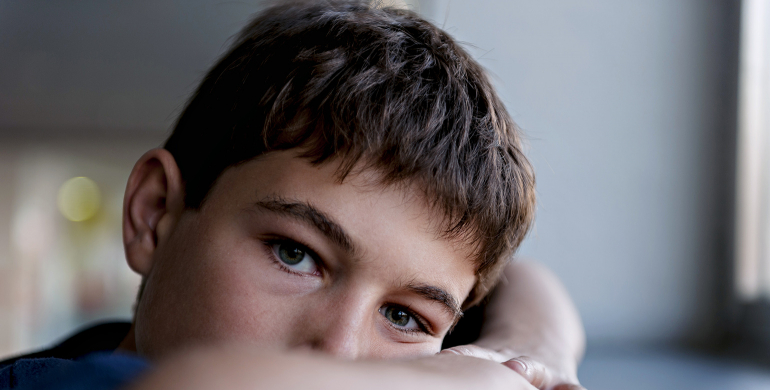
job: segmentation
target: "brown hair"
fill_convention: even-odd
[[[443,213],[442,230],[446,236],[460,237],[475,248],[478,280],[465,306],[477,303],[495,283],[506,262],[527,233],[534,215],[534,173],[521,148],[520,133],[490,84],[484,71],[449,35],[408,10],[376,8],[363,1],[286,2],[270,8],[256,17],[241,33],[230,50],[211,69],[187,105],[165,147],[175,158],[186,185],[185,203],[188,208],[199,209],[217,178],[225,169],[271,151],[301,148],[304,157],[316,165],[333,159],[342,162],[338,177],[342,180],[357,163],[381,172],[384,184],[418,181],[431,205]]]

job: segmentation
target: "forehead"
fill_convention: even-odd
[[[475,267],[472,250],[463,242],[444,237],[439,232],[442,214],[431,208],[417,185],[381,185],[379,174],[372,170],[354,171],[340,183],[336,174],[338,165],[333,161],[315,167],[305,159],[297,156],[297,152],[291,150],[269,153],[251,161],[225,170],[212,189],[202,208],[218,215],[236,214],[255,209],[255,205],[278,199],[287,202],[308,205],[321,212],[342,229],[355,248],[354,256],[357,264],[372,273],[380,272],[384,279],[400,283],[422,282],[444,286],[462,303],[475,282]],[[263,217],[281,219],[281,214],[263,215]],[[308,228],[308,234],[321,235]]]

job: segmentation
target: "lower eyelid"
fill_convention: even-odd
[[[311,276],[300,272],[294,270],[286,266],[280,262],[280,260],[273,258],[274,263],[282,270],[288,273],[299,276]]]
[[[431,333],[424,331],[419,328],[412,329],[404,328],[400,328],[393,324],[384,317],[384,321],[387,323],[386,326],[396,332],[396,334],[401,335],[401,340],[398,342],[405,343],[418,343],[423,342],[429,337],[434,337]]]
[[[280,260],[275,253],[273,246],[275,245],[274,242],[268,241],[262,241],[261,245],[260,245],[263,249],[265,254],[269,259],[272,262],[283,271],[294,274],[300,275],[298,272],[294,271],[282,264]]]
[[[427,334],[432,335],[436,334],[434,333],[433,328],[430,324],[430,322],[425,319],[421,316],[417,314],[410,307],[406,307],[408,313],[417,324],[419,330]]]
[[[415,322],[416,322],[418,327],[415,331],[418,331],[428,335],[433,336],[435,335],[431,327],[425,321],[421,320],[416,317],[413,317]]]
[[[382,313],[384,319],[388,324],[388,325],[397,330],[404,333],[411,334],[415,333],[428,335],[431,336],[436,336],[435,332],[433,332],[432,328],[426,320],[422,319],[410,309],[406,307],[399,305],[395,305],[403,308],[415,322],[417,324],[417,328],[413,329],[399,327],[394,324],[387,319]]]

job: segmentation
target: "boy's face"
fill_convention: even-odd
[[[340,184],[335,176],[335,162],[315,167],[292,151],[274,152],[222,172],[200,210],[183,212],[159,232],[135,321],[136,348],[150,358],[194,343],[233,342],[261,348],[315,349],[348,358],[413,356],[439,352],[443,337],[456,321],[460,307],[475,282],[470,249],[458,242],[437,235],[439,216],[428,206],[419,189],[413,186],[381,186],[373,171],[350,175]]]

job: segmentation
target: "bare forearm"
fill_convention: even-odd
[[[525,262],[517,263],[508,266],[505,272],[505,278],[496,289],[487,308],[487,316],[477,345],[502,352],[512,358],[523,355],[529,356],[553,368],[569,371],[573,376],[584,352],[585,338],[581,320],[565,289],[555,276],[545,268],[537,264]]]
[[[268,354],[243,349],[221,348],[198,351],[172,359],[160,365],[156,371],[135,385],[132,390],[173,389],[206,389],[217,388],[240,389],[320,389],[339,390],[354,389],[391,390],[395,387],[402,389],[418,389],[422,390],[439,389],[445,390],[477,388],[494,389],[531,390],[535,389],[519,376],[501,365],[485,360],[459,356],[434,356],[406,361],[345,361],[318,355],[290,353],[278,353]]]

